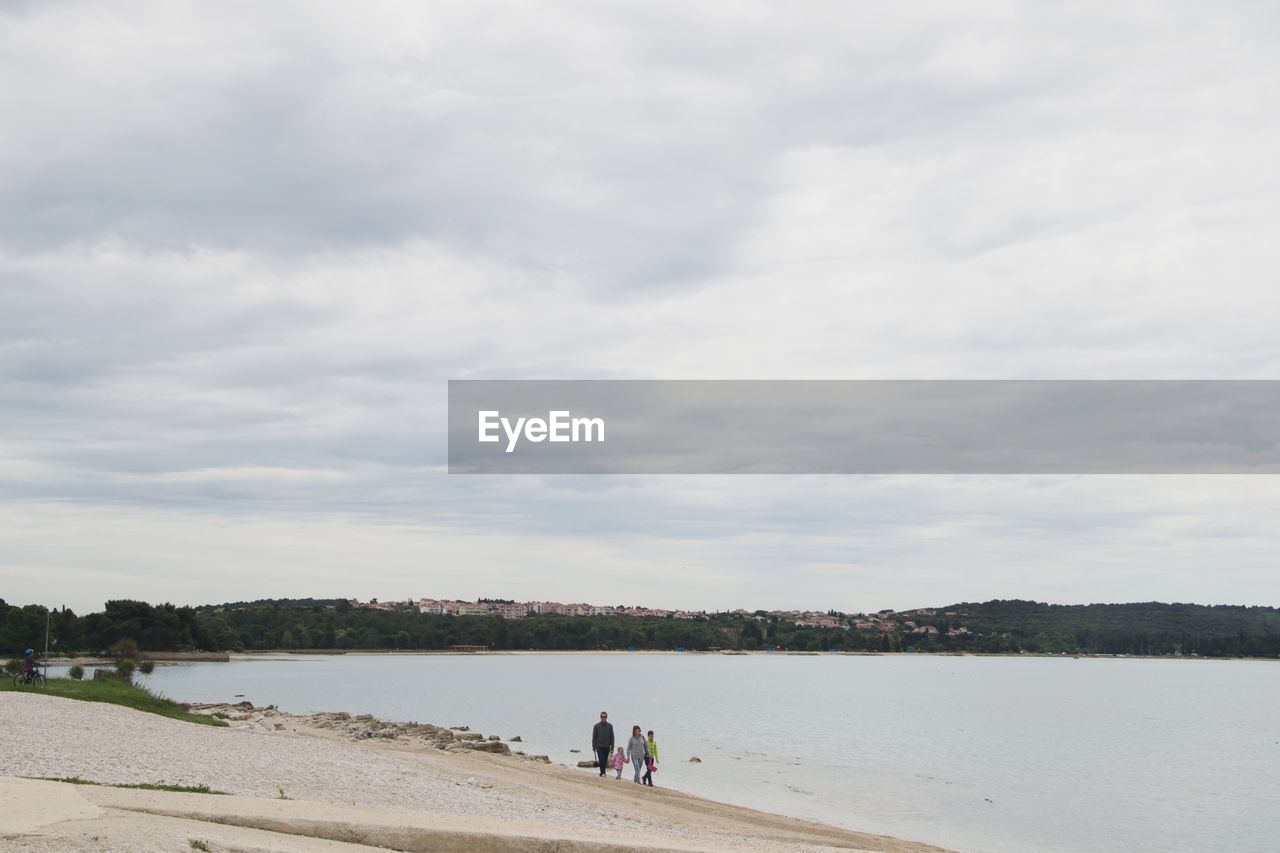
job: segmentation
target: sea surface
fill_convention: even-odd
[[[281,656],[240,661],[159,666],[146,684],[180,701],[249,701],[291,712],[346,711],[395,720],[469,726],[483,733],[523,737],[523,748],[568,765],[590,756],[590,729],[604,709],[623,739],[633,723],[656,730],[661,759],[656,784],[746,806],[972,851],[1280,851],[1280,663],[1243,661],[916,656],[611,654]]]

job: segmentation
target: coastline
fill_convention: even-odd
[[[1031,653],[952,651],[864,651],[848,650],[832,651],[698,650],[644,649],[574,650],[502,649],[481,651],[364,649],[356,650],[259,650],[228,653],[226,660],[214,662],[243,661],[276,657],[300,658],[339,655],[397,657],[436,656],[472,657],[481,656],[660,656],[733,657],[824,657],[953,658],[960,657],[1012,659],[1098,660],[1217,661],[1261,661],[1280,662],[1280,658],[1259,656],[1180,656],[1170,655]],[[160,663],[196,662],[200,659],[180,660],[155,658]],[[66,663],[72,660],[53,658],[55,662]],[[95,659],[84,659],[77,662],[100,662]],[[108,658],[101,662],[110,663]]]
[[[107,784],[205,785],[230,796],[149,791],[0,778],[0,836],[35,849],[95,849],[76,839],[117,836],[131,849],[170,849],[179,836],[242,849],[337,850],[389,846],[393,849],[556,850],[806,851],[869,850],[891,853],[934,853],[941,848],[720,803],[664,788],[645,788],[526,756],[491,753],[494,744],[511,751],[512,744],[478,736],[466,741],[437,725],[391,722],[342,714],[296,715],[241,705],[195,706],[193,711],[224,716],[230,728],[194,726],[122,708],[28,694],[0,693],[0,708],[12,723],[0,731],[3,777],[70,777]],[[29,807],[41,815],[41,804],[58,804],[33,825],[18,818]],[[261,839],[220,837],[237,833],[264,833]],[[155,847],[137,846],[153,835]]]
[[[1245,661],[1280,662],[1280,658],[1261,656],[1192,656],[1083,653],[1079,654],[1031,652],[1020,653],[957,651],[868,651],[850,650],[828,651],[704,650],[638,649],[633,651],[625,649],[494,649],[479,651],[460,651],[445,649],[277,649],[233,652],[144,652],[140,658],[164,665],[196,663],[223,663],[278,658],[298,659],[331,656],[416,657],[440,656],[455,657],[495,656],[631,656],[766,657],[912,657],[920,658],[951,657],[1018,659],[1042,658],[1060,660],[1074,660]],[[115,658],[102,655],[63,656],[52,653],[41,665],[66,666],[76,664],[92,666],[114,665]]]

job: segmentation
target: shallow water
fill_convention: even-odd
[[[657,784],[758,808],[974,851],[1274,851],[1280,843],[1280,732],[1280,666],[1274,662],[894,656],[529,655],[309,656],[158,667],[147,683],[172,698],[191,701],[250,701],[294,712],[337,710],[448,725],[465,724],[484,733],[524,737],[525,749],[567,764],[590,755],[589,734],[600,710],[608,710],[621,739],[633,723],[656,730],[662,757]]]

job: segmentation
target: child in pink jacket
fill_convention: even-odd
[[[616,778],[620,779],[622,771],[627,762],[624,752],[622,747],[618,747],[617,751],[610,761],[611,766],[616,770]]]

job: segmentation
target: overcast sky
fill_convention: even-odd
[[[444,472],[447,378],[1280,378],[1280,54],[1280,6],[1264,3],[589,3],[490,4],[459,3],[0,3],[0,598],[92,609],[117,596],[196,603],[268,597],[496,596],[698,607],[900,608],[1011,596],[1065,602],[1159,600],[1276,604],[1280,477],[451,477]]]

